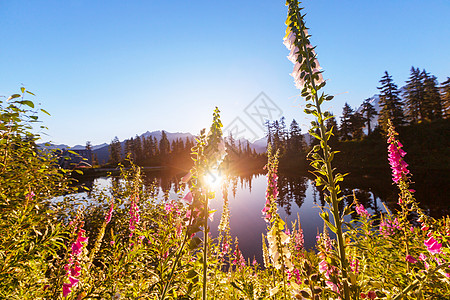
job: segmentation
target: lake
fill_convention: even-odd
[[[265,193],[267,185],[267,180],[264,174],[257,173],[234,177],[228,188],[231,236],[239,238],[239,247],[247,259],[255,257],[260,263],[262,260],[262,248],[261,233],[265,233],[267,225],[263,218],[261,211],[265,203]],[[323,222],[319,215],[320,210],[319,206],[325,205],[321,192],[316,188],[312,177],[305,175],[279,175],[279,184],[278,211],[283,220],[289,224],[297,219],[298,214],[304,234],[306,248],[310,249],[314,247],[317,232],[323,230]],[[341,186],[344,195],[348,195],[344,202],[347,204],[353,202],[353,191],[361,203],[366,207],[369,213],[378,215],[386,210],[384,204],[391,210],[396,210],[397,194],[397,187],[391,184],[389,173],[380,171],[367,175],[349,175]],[[422,173],[413,188],[417,190],[416,197],[428,214],[437,217],[449,214],[450,209],[448,177],[431,173]],[[157,181],[159,185],[158,199],[177,199],[180,187],[178,183],[182,175],[171,172],[150,172],[146,174],[146,183]],[[222,210],[222,191],[217,187],[215,199],[210,202],[211,209],[217,209],[213,220],[210,224],[212,236],[217,236],[217,230]],[[111,182],[111,178],[100,177],[87,179],[83,183],[88,186],[97,185],[107,187]],[[86,198],[86,194],[80,194]]]

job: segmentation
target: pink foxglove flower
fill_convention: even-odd
[[[191,191],[189,191],[183,198],[182,200],[186,201],[187,203],[191,204],[193,199],[193,196]]]
[[[442,244],[438,243],[433,237],[430,237],[429,239],[424,242],[425,247],[426,246],[428,251],[432,254],[438,254],[442,252],[441,247],[442,249]]]
[[[407,153],[402,149],[403,145],[396,138],[397,133],[389,119],[388,140],[389,145],[388,148],[388,158],[392,171],[392,175],[394,183],[398,183],[405,175],[409,174],[409,170],[407,169],[408,165],[403,158]]]
[[[69,257],[68,262],[63,268],[67,271],[66,276],[69,282],[63,284],[63,296],[66,297],[70,294],[73,288],[78,284],[79,280],[77,277],[79,277],[81,269],[80,265],[80,261],[79,257],[80,257],[83,249],[88,241],[88,237],[84,237],[85,231],[80,228],[78,232],[76,241],[72,244],[71,249],[72,250]]]
[[[362,217],[363,218],[368,218],[370,215],[367,211],[362,204],[357,204],[355,209],[358,215]]]
[[[131,204],[129,214],[130,214],[129,227],[130,232],[129,237],[131,238],[133,235],[136,228],[136,225],[140,222],[139,207],[138,208],[136,201],[137,203],[138,198],[134,199],[136,198],[132,197],[131,202]]]
[[[112,215],[114,206],[114,202],[112,200],[111,203],[110,208],[106,217],[105,218],[106,223],[108,224],[111,220]]]
[[[294,33],[289,26],[287,30],[288,33],[284,39],[283,44],[291,51],[287,58],[294,64],[294,68],[291,75],[294,79],[295,85],[298,89],[302,90],[305,86],[306,82],[304,73],[302,77],[301,66],[304,61],[304,49],[302,45],[300,45],[300,40],[307,41],[306,48],[309,53],[309,58],[316,56],[313,46],[308,42],[309,35],[307,29],[304,30],[305,40],[298,36]],[[315,76],[314,82],[316,86],[324,82],[322,74],[320,65],[317,59],[314,59],[312,67],[312,72]],[[299,56],[302,51],[303,55]]]
[[[413,257],[411,255],[407,255],[405,259],[407,262],[413,263],[417,263],[417,260]]]

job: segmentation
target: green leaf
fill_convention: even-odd
[[[50,113],[43,109],[40,109],[41,111],[49,116],[51,116]]]
[[[35,94],[29,91],[27,91],[25,92],[31,95],[35,96]]]
[[[34,103],[32,101],[26,100],[21,100],[23,101],[19,101],[18,103],[29,106],[29,107],[34,108]]]
[[[22,93],[24,93],[26,89],[23,87],[20,88]]]
[[[8,100],[20,97],[22,96],[19,94],[14,94],[10,96],[7,100],[8,102]]]

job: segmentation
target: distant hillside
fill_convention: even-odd
[[[100,165],[101,164],[106,164],[108,161],[110,156],[109,149],[109,144],[105,143],[98,145],[93,145],[92,148],[93,153],[96,157]],[[82,145],[76,145],[72,147],[66,144],[62,144],[40,143],[39,146],[46,149],[58,149],[65,150],[63,149],[81,150],[86,148]],[[190,133],[176,132],[174,133],[166,131],[165,132],[170,143],[178,139],[182,139],[184,141],[188,138],[194,140],[196,136]],[[265,137],[250,143],[250,148],[255,150],[258,153],[262,153],[266,152],[267,142]],[[160,142],[162,135],[162,130],[152,131],[153,132],[148,131],[138,136],[142,139],[150,137],[156,138]],[[247,141],[246,139],[240,139],[241,144],[242,146],[246,145]],[[125,141],[121,141],[122,151],[123,153],[125,146]]]

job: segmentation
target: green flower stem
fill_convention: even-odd
[[[340,218],[336,188],[334,180],[333,171],[330,160],[330,154],[328,150],[328,146],[326,136],[326,129],[322,115],[318,96],[316,90],[316,86],[314,82],[312,68],[310,62],[309,52],[304,42],[302,45],[306,55],[306,59],[308,70],[309,72],[314,93],[315,103],[318,115],[318,123],[320,127],[320,136],[323,143],[322,147],[328,182],[330,187],[330,193],[332,204],[332,212],[336,229],[337,241],[338,245],[341,270],[343,278],[344,294],[344,299],[348,300],[350,299],[348,283],[347,266],[344,241],[342,229],[342,223]],[[303,23],[301,24],[300,33],[304,41],[306,39],[303,27],[305,27]],[[302,20],[300,12],[297,12],[297,17],[299,21]]]
[[[172,281],[174,272],[180,258],[185,245],[188,239],[189,235],[189,227],[192,221],[193,216],[192,209],[191,210],[190,218],[188,224],[188,225],[186,229],[185,236],[179,251],[177,255],[170,274],[169,279],[164,287],[163,292],[161,295],[160,300],[164,300],[165,294],[166,294],[171,282]]]
[[[208,223],[208,194],[207,192],[205,196],[204,207],[204,235],[203,256],[203,280],[202,295],[202,299],[205,300],[207,299],[207,294],[206,296],[207,288],[207,255],[208,235],[207,229]]]

